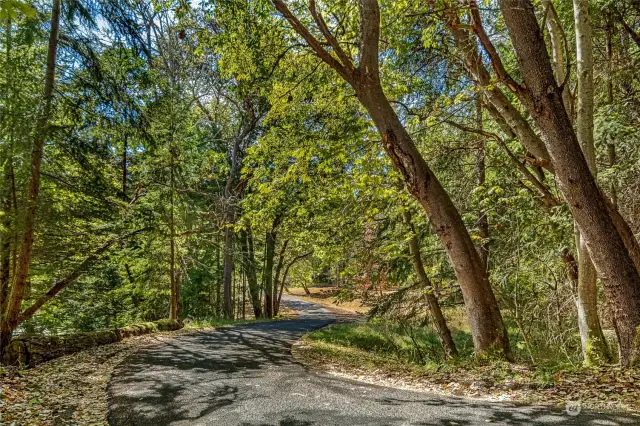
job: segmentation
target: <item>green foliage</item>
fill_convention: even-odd
[[[379,135],[351,88],[305,47],[266,0],[117,2],[65,1],[51,123],[45,146],[34,252],[24,309],[71,273],[92,252],[114,236],[147,230],[112,247],[18,331],[55,333],[102,330],[166,317],[170,309],[171,264],[180,287],[182,318],[215,325],[222,313],[225,230],[235,231],[232,247],[235,316],[250,313],[246,274],[252,265],[262,277],[266,232],[276,234],[276,264],[282,259],[279,279],[292,286],[320,284],[338,286],[340,300],[360,299],[388,307],[384,323],[333,327],[316,335],[320,340],[362,348],[410,362],[441,362],[440,350],[408,248],[410,235],[403,214],[411,212],[426,272],[443,307],[449,308],[463,303],[453,266],[423,209],[406,190],[387,157]],[[573,221],[566,205],[545,207],[534,185],[512,164],[515,157],[556,197],[561,198],[554,177],[538,167],[523,147],[484,109],[478,121],[475,102],[482,90],[471,81],[441,17],[443,2],[413,2],[380,0],[382,19],[380,64],[383,89],[419,149],[457,208],[475,244],[488,244],[490,281],[510,333],[516,358],[552,366],[580,362],[573,287],[562,253],[575,252]],[[49,5],[38,2],[0,0],[0,137],[1,193],[0,238],[11,246],[0,258],[11,259],[18,248],[29,178],[34,121],[40,107],[48,41]],[[607,192],[617,188],[620,209],[635,233],[639,230],[640,158],[638,124],[638,49],[616,20],[611,67],[605,57],[596,57],[597,112],[595,122],[600,187]],[[358,63],[359,14],[354,2],[327,0],[317,6],[346,53]],[[487,1],[480,12],[507,70],[519,81],[517,62],[498,9]],[[634,29],[640,12],[629,2],[592,2],[595,40],[605,46],[606,7],[618,6]],[[571,46],[575,45],[571,3],[553,1]],[[304,25],[313,25],[306,1],[288,1]],[[466,328],[459,326],[455,336],[465,359],[472,351]],[[492,73],[490,89],[500,88],[518,110],[526,110]],[[250,235],[254,257],[242,251],[244,235]],[[477,178],[480,152],[486,164],[483,184]],[[489,136],[461,130],[450,122],[470,128],[481,127]],[[480,217],[488,219],[490,234],[483,235]],[[615,146],[618,160],[611,165],[609,146]],[[457,15],[465,26],[469,15],[460,8]],[[604,94],[611,78],[613,103]],[[241,170],[233,177],[234,151]],[[613,329],[610,317],[603,314],[604,328]],[[574,90],[574,72],[566,86]],[[264,283],[258,282],[260,297],[264,296]],[[462,313],[451,320],[464,324]]]

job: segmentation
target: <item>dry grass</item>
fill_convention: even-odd
[[[290,294],[303,300],[319,304],[330,310],[334,310],[338,313],[354,313],[366,315],[372,307],[367,305],[360,299],[355,299],[351,301],[341,301],[336,298],[336,296],[339,290],[337,287],[310,287],[311,296],[306,295],[305,290],[297,287],[288,289]]]

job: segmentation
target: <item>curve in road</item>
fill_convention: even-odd
[[[494,425],[638,425],[640,418],[582,412],[579,416],[568,416],[564,412],[538,406],[526,406],[438,396],[366,384],[312,372],[292,360],[290,350],[292,343],[309,331],[326,325],[336,320],[334,314],[318,305],[283,296],[284,302],[301,313],[297,320],[246,324],[222,328],[214,331],[176,337],[167,343],[134,355],[117,369],[109,386],[109,424],[120,426],[202,425],[223,426],[229,425],[256,426],[377,425],[435,425],[439,426]]]

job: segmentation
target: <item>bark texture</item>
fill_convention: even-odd
[[[284,264],[285,257],[288,244],[290,240],[285,240],[282,245],[280,252],[278,256],[278,261],[275,268],[275,273],[273,281],[273,315],[276,316],[278,312],[279,306],[279,288],[281,288],[281,275]]]
[[[223,260],[224,264],[223,269],[223,314],[225,318],[233,319],[234,315],[233,282],[234,260],[234,240],[235,234],[234,229],[236,218],[235,192],[234,189],[238,174],[241,168],[242,160],[240,150],[241,143],[249,132],[249,130],[240,134],[235,138],[231,153],[231,166],[225,188],[225,203],[224,244]]]
[[[262,317],[262,310],[260,296],[260,291],[257,278],[253,240],[253,236],[250,229],[241,232],[240,236],[241,240],[242,250],[245,256],[245,260],[244,264],[247,278],[248,288],[254,314],[256,319]]]
[[[234,236],[234,232],[232,228],[235,217],[227,217],[227,223],[224,230],[224,242],[223,265],[223,316],[228,319],[233,319],[234,313],[234,308],[232,291],[234,263],[233,248]]]
[[[273,318],[273,308],[274,304],[273,291],[274,290],[273,283],[273,273],[275,253],[276,237],[276,232],[272,230],[266,233],[265,238],[265,263],[263,277],[263,285],[265,296],[265,300],[264,313],[267,318]]]
[[[576,42],[578,82],[577,93],[576,126],[578,140],[592,175],[597,177],[597,170],[594,137],[594,103],[592,31],[589,19],[588,2],[584,0],[573,0]],[[610,361],[609,350],[602,330],[598,312],[598,305],[597,274],[590,257],[586,242],[578,230],[576,234],[576,245],[578,249],[578,263],[579,267],[577,297],[578,321],[584,360],[587,365],[606,363]]]
[[[637,355],[634,343],[640,320],[640,277],[629,252],[610,215],[607,203],[598,188],[580,147],[562,100],[562,91],[556,82],[543,38],[537,21],[532,3],[528,0],[500,0],[500,5],[516,54],[526,87],[517,87],[517,94],[523,101],[545,135],[545,141],[555,167],[559,186],[579,227],[597,271],[603,282],[606,294],[611,303],[613,316],[617,325],[622,365],[629,366]]]

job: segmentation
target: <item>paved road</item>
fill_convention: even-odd
[[[297,320],[235,326],[211,332],[180,336],[163,345],[133,356],[116,371],[109,387],[110,402],[109,423],[113,425],[157,426],[166,425],[258,426],[365,425],[433,425],[441,426],[492,425],[640,425],[640,417],[608,416],[588,413],[575,417],[545,408],[444,397],[365,384],[308,371],[290,358],[290,345],[306,332],[321,327],[335,320],[335,315],[320,306],[287,298],[286,303],[303,313]]]

